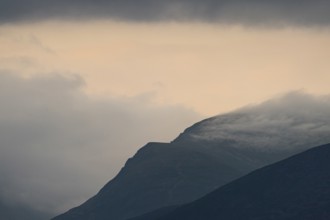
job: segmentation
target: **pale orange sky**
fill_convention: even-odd
[[[305,89],[309,93],[328,94],[330,82],[330,31],[326,29],[306,28],[283,28],[263,29],[200,23],[129,23],[98,20],[93,22],[49,22],[29,24],[0,25],[0,68],[26,75],[50,73],[79,74],[86,82],[85,91],[93,96],[130,97],[143,97],[158,105],[168,105],[179,104],[195,110],[206,117],[237,108],[243,105],[264,100],[272,96],[293,90]]]

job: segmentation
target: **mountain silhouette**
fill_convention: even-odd
[[[284,160],[255,171],[224,186],[223,186],[198,200],[188,204],[176,207],[171,207],[138,217],[131,220],[180,220],[184,219],[195,220],[216,220],[220,219],[241,220],[270,220],[274,219],[279,220],[330,220],[330,144],[326,144],[309,150]]]
[[[188,128],[174,140],[170,143],[150,143],[143,147],[131,158],[127,161],[125,165],[115,178],[110,181],[94,196],[81,205],[52,219],[55,220],[101,220],[105,219],[118,220],[123,220],[144,214],[163,207],[181,205],[193,201],[222,186],[237,178],[241,177],[254,170],[269,164],[276,162],[314,146],[330,143],[330,118],[324,116],[329,113],[327,109],[297,101],[298,98],[289,93],[288,97],[271,100],[256,106],[247,107],[225,114],[213,117],[199,122]]]

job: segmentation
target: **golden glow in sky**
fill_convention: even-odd
[[[54,22],[8,25],[0,25],[0,68],[26,75],[53,73],[80,75],[86,82],[85,92],[93,96],[130,97],[144,97],[154,104],[167,105],[178,104],[191,108],[204,115],[209,116],[234,109],[247,104],[264,100],[274,95],[293,90],[304,89],[312,93],[322,94],[329,93],[330,73],[330,31],[326,29],[307,28],[251,28],[200,23],[132,23],[107,21],[81,22]]]

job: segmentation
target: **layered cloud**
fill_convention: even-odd
[[[99,188],[116,174],[127,158],[133,155],[136,150],[149,141],[156,140],[169,141],[182,129],[201,117],[191,110],[178,106],[156,106],[152,104],[148,95],[136,97],[118,99],[114,98],[102,99],[87,96],[81,89],[84,85],[83,79],[74,75],[66,76],[55,74],[24,78],[18,75],[1,71],[0,76],[0,176],[0,200],[6,201],[11,204],[28,204],[34,209],[50,212],[58,213],[79,204],[86,199],[96,193]]]
[[[207,0],[203,1],[191,0],[142,0],[138,1],[128,0],[116,1],[118,0],[74,0],[70,1],[64,0],[32,0],[28,1],[16,0],[0,0],[0,22],[30,21],[41,20],[50,18],[61,19],[90,19],[109,18],[122,20],[147,21],[182,20],[191,20],[213,22],[261,25],[265,24],[284,25],[324,25],[328,26],[330,22],[330,2],[324,0],[306,1],[308,0],[294,1],[290,1],[280,0],[276,1],[268,0],[252,0],[248,1],[238,0]]]

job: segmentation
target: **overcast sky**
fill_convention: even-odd
[[[241,1],[215,0],[196,1],[180,0],[124,0],[120,1],[90,0],[55,1],[49,0],[0,0],[0,159],[0,176],[0,197],[23,203],[28,201],[35,208],[58,213],[80,203],[95,193],[104,184],[116,174],[127,158],[148,141],[169,141],[176,137],[184,128],[203,118],[230,111],[251,103],[258,103],[271,97],[291,91],[303,89],[308,93],[316,95],[329,94],[330,76],[330,29],[330,2],[325,0],[308,1],[262,0]]]
[[[252,0],[248,1],[240,0],[206,0],[202,1],[194,0],[141,0],[137,1],[131,0],[124,0],[120,1],[114,0],[71,0],[73,1],[59,0],[55,1],[49,0],[31,0],[27,1],[17,0],[1,0],[0,18],[2,22],[31,21],[37,21],[43,19],[97,19],[101,18],[131,21],[137,21],[200,20],[208,22],[256,24],[275,24],[280,25],[284,24],[303,25],[328,25],[330,21],[330,17],[329,13],[330,5],[329,1],[323,0],[317,0],[313,1],[305,0],[296,0],[292,1],[280,0],[275,1],[271,0]]]

